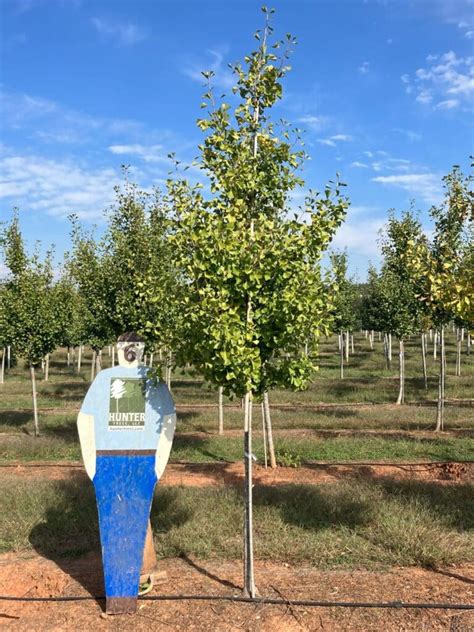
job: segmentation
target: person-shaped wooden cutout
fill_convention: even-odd
[[[141,364],[145,345],[140,337],[132,332],[119,336],[117,346],[119,366],[100,371],[90,387],[83,402],[77,421],[82,454],[85,468],[94,485],[97,502],[106,598],[106,612],[112,614],[135,612],[147,529],[155,484],[161,478],[170,454],[176,423],[175,406],[167,386],[161,381],[147,378],[147,368]]]

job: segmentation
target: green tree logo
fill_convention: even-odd
[[[124,381],[120,379],[115,379],[111,384],[111,398],[116,399],[116,411],[118,414],[118,402],[124,395],[126,391],[126,386]]]

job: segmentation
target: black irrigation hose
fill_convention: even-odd
[[[312,607],[329,607],[403,609],[432,609],[455,610],[474,610],[474,604],[442,603],[412,603],[400,601],[382,602],[357,602],[302,600],[295,600],[263,597],[259,598],[219,595],[158,595],[154,596],[145,596],[138,599],[142,601],[226,601],[240,603],[252,603],[258,605],[278,605]],[[32,597],[17,597],[0,595],[0,601],[33,602],[67,602],[97,600],[104,600],[106,597],[82,596]]]

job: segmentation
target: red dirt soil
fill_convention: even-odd
[[[277,632],[313,630],[364,632],[439,631],[466,632],[474,630],[474,613],[469,611],[333,608],[320,608],[242,604],[226,602],[163,602],[141,601],[136,615],[107,616],[103,614],[103,602],[92,601],[53,603],[25,603],[0,601],[0,625],[13,630],[45,631],[56,630],[216,630],[225,632],[241,630]],[[262,595],[275,598],[354,601],[382,601],[474,603],[474,563],[438,571],[404,568],[396,568],[383,572],[353,571],[317,571],[309,567],[291,567],[285,564],[256,562],[256,582]],[[19,554],[0,555],[0,594],[20,596],[74,596],[103,594],[100,560],[92,554],[78,560],[64,560],[60,566],[33,553]],[[159,562],[159,569],[167,571],[167,581],[155,587],[150,595],[171,594],[241,595],[241,562],[194,561],[190,559],[170,559]]]
[[[362,463],[354,464],[328,464],[320,463],[298,468],[289,468],[279,467],[274,470],[256,464],[253,469],[254,481],[256,485],[301,484],[316,484],[324,482],[334,482],[353,477],[375,480],[387,477],[398,480],[436,481],[441,484],[451,484],[474,481],[474,463],[420,463],[401,464]],[[243,463],[178,464],[168,464],[160,484],[168,485],[199,486],[242,485],[244,474]],[[86,477],[85,472],[80,462],[33,462],[0,466],[0,481],[2,475],[26,478],[60,480],[75,477]]]

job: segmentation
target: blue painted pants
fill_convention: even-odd
[[[144,545],[154,488],[157,481],[155,470],[155,455],[131,454],[96,455],[96,473],[93,480],[97,501],[106,597],[108,603],[110,598],[137,598],[140,573],[143,560]]]

